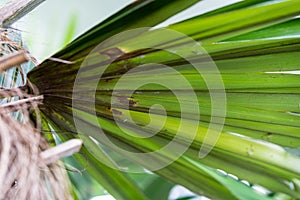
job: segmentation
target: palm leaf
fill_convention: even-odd
[[[54,56],[75,63],[70,65],[51,61],[46,61],[29,73],[28,78],[38,89],[40,94],[44,95],[44,104],[41,108],[45,119],[52,124],[55,130],[79,134],[85,142],[83,153],[87,155],[91,164],[90,173],[117,198],[124,199],[132,198],[143,199],[142,195],[124,174],[108,167],[103,164],[113,165],[106,153],[108,148],[150,170],[165,178],[182,185],[199,194],[203,194],[215,199],[269,199],[265,196],[257,193],[252,188],[217,173],[216,168],[233,174],[252,183],[261,185],[273,192],[286,194],[293,198],[299,198],[300,159],[286,152],[283,147],[299,148],[299,75],[281,72],[299,70],[299,20],[294,18],[300,13],[299,0],[288,1],[243,1],[175,24],[168,27],[201,42],[218,67],[226,90],[227,106],[226,117],[213,114],[211,95],[220,95],[221,85],[208,87],[207,80],[199,75],[193,66],[177,54],[183,55],[200,65],[211,62],[207,55],[193,49],[185,38],[163,34],[164,29],[142,29],[124,38],[115,37],[113,42],[98,51],[90,53],[100,42],[122,31],[143,26],[154,26],[197,1],[146,1],[136,2],[98,25],[80,37]],[[207,142],[206,133],[221,125],[216,122],[225,120],[223,131],[211,152],[205,158],[199,159],[199,151]],[[205,75],[213,82],[218,80],[214,70],[208,68]],[[172,86],[171,91],[163,85],[142,83],[157,83],[160,79]],[[177,72],[155,66],[151,63],[166,64]],[[189,81],[189,87],[178,83],[181,76]],[[178,155],[177,150],[186,146],[190,147],[182,156]],[[171,142],[176,145],[166,150],[158,151]],[[180,97],[184,105],[180,103],[173,91],[180,91]],[[82,65],[86,56],[93,58],[87,65]],[[99,72],[103,73],[97,85],[92,84],[99,78]],[[75,82],[79,69],[81,73],[79,82]],[[61,136],[65,140],[76,135]],[[128,70],[137,70],[124,77]],[[218,120],[211,126],[211,117]],[[164,168],[156,169],[160,164],[166,164]],[[130,189],[121,186],[125,181]],[[174,49],[173,53],[161,49]],[[80,128],[75,126],[74,120],[80,124]],[[108,62],[113,63],[104,71]],[[144,157],[133,153],[144,153]],[[121,79],[123,85],[117,85]],[[162,106],[153,107],[154,103]],[[202,113],[199,118],[198,108]],[[109,143],[106,137],[114,143]],[[79,162],[84,162],[77,156]],[[141,87],[135,88],[139,83]],[[146,67],[140,66],[147,63]],[[151,109],[151,121],[149,115]]]

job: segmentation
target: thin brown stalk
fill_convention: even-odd
[[[4,56],[0,58],[0,72],[2,72],[15,66],[18,65],[22,64],[29,61],[30,59],[30,58],[26,52],[22,51],[18,52],[15,52],[11,54]]]
[[[43,97],[41,94],[40,96],[36,96],[24,99],[18,100],[19,101],[10,102],[0,106],[0,112],[4,110],[4,111],[9,110],[10,112],[14,112],[27,105],[30,104],[30,105],[34,103],[36,104],[41,103],[42,99],[43,101]]]
[[[48,149],[40,153],[42,159],[43,159],[44,164],[48,165],[56,162],[60,159],[72,155],[80,150],[82,143],[82,141],[78,139],[72,139],[64,143],[58,145],[52,148]]]

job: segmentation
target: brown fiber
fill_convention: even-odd
[[[41,134],[40,129],[41,121],[39,117],[38,104],[40,104],[42,98],[28,95],[25,92],[23,87],[11,89],[0,89],[0,200],[41,200],[58,199],[56,200],[72,199],[70,192],[69,184],[65,169],[62,164],[58,162],[46,165],[41,157],[41,152],[49,148],[49,146]],[[35,121],[31,116],[33,113],[35,117]],[[21,50],[17,46],[15,49]],[[14,43],[12,41],[10,45]]]

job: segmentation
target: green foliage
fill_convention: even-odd
[[[40,94],[44,95],[44,103],[41,109],[45,121],[51,123],[56,131],[74,133],[60,136],[63,141],[76,136],[77,131],[85,144],[81,153],[85,155],[89,164],[88,173],[118,199],[157,199],[159,194],[173,186],[164,180],[155,178],[152,183],[165,189],[155,192],[156,188],[148,184],[148,189],[137,187],[135,181],[126,174],[106,165],[113,165],[118,169],[118,164],[110,160],[111,151],[150,170],[155,163],[167,163],[174,160],[171,164],[154,172],[159,176],[186,187],[195,193],[217,199],[269,199],[300,198],[300,158],[285,151],[283,147],[298,148],[300,143],[299,92],[300,83],[298,74],[277,73],[299,69],[299,21],[296,17],[300,12],[300,4],[299,0],[273,1],[244,1],[168,26],[169,29],[179,31],[200,42],[216,63],[225,85],[227,100],[226,118],[223,131],[213,149],[205,158],[199,159],[199,150],[205,143],[205,133],[212,129],[209,124],[211,117],[223,118],[212,114],[211,108],[212,104],[211,93],[217,94],[221,87],[208,88],[204,78],[198,75],[195,69],[187,62],[174,53],[158,50],[172,47],[199,64],[207,63],[207,55],[196,53],[186,45],[186,40],[180,37],[176,38],[161,34],[163,29],[149,29],[124,38],[118,38],[104,49],[93,54],[95,60],[82,68],[84,76],[78,81],[82,84],[77,93],[78,99],[74,99],[73,93],[74,81],[84,59],[100,42],[122,31],[143,26],[153,26],[159,23],[198,1],[137,1],[109,18],[78,38],[53,57],[75,62],[70,65],[47,60],[28,74],[29,80],[38,87]],[[216,169],[221,169],[253,184],[258,184],[270,190],[269,196],[261,194],[241,182],[218,173]],[[104,72],[94,92],[93,81],[98,79],[97,75],[112,58],[103,52],[118,48],[122,53]],[[189,145],[188,150],[175,161],[177,148],[167,151],[158,151],[171,141],[179,146]],[[131,154],[126,154],[103,140],[105,135],[118,147],[136,153],[158,152],[148,156],[146,160]],[[147,84],[135,89],[133,83],[154,82],[164,80],[173,86],[171,91],[160,84]],[[182,91],[185,107],[183,111],[173,91]],[[176,69],[176,73],[160,68],[153,67],[151,63],[165,64]],[[178,73],[189,81],[191,88],[178,84]],[[127,77],[121,77],[130,70],[147,69],[147,73],[134,73]],[[76,130],[73,115],[74,111],[82,129]],[[124,83],[118,88],[117,95],[113,95],[114,88],[121,78]],[[82,167],[86,161],[82,156],[74,155]],[[217,80],[213,70],[206,71],[212,81]],[[191,94],[196,93],[198,106],[196,110]],[[86,101],[85,97],[95,97],[95,103]],[[157,133],[153,137],[142,138],[153,133]],[[149,64],[147,68],[141,68],[141,64]],[[99,134],[99,123],[104,132]],[[152,109],[154,103],[162,106]],[[198,116],[197,109],[201,111],[200,121]],[[81,102],[75,107],[73,101]],[[132,95],[127,90],[136,90]],[[146,44],[152,48],[141,48]],[[150,109],[152,119],[148,118]],[[130,116],[134,121],[127,121]],[[114,110],[110,109],[113,102]],[[197,132],[194,139],[193,131]],[[96,118],[92,115],[95,110]],[[187,143],[192,139],[192,144]]]

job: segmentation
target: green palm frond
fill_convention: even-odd
[[[192,5],[198,1],[146,1],[135,2],[98,25],[75,40],[53,57],[73,62],[68,64],[47,60],[28,74],[29,82],[38,88],[39,94],[44,95],[44,103],[40,108],[45,122],[50,123],[54,130],[72,133],[67,135],[59,135],[62,140],[80,136],[86,142],[82,152],[89,159],[90,167],[86,170],[117,199],[147,199],[126,174],[107,166],[119,166],[109,158],[109,151],[114,151],[129,160],[151,170],[157,165],[166,164],[166,167],[156,170],[155,173],[173,182],[184,186],[196,193],[216,199],[271,199],[274,192],[296,199],[300,197],[300,158],[287,152],[285,148],[299,148],[300,142],[299,94],[300,82],[299,74],[285,72],[299,70],[300,59],[299,54],[300,39],[299,30],[300,21],[297,17],[300,13],[300,2],[296,0],[274,1],[244,1],[215,10],[169,26],[168,29],[182,33],[199,42],[208,54],[196,52],[190,47],[186,38],[162,34],[165,29],[146,28],[121,38],[116,37],[102,49],[95,52],[92,51],[98,44],[123,31],[143,27],[152,27]],[[177,54],[179,53],[200,66],[211,62],[210,56],[218,68],[223,81],[226,93],[226,117],[217,115],[212,110],[212,94],[218,95],[223,88],[219,85],[208,86],[205,78],[200,75],[191,64]],[[216,122],[224,120],[224,127],[212,151],[204,158],[199,159],[199,151],[207,142],[206,133],[221,125]],[[269,196],[258,193],[252,188],[227,176],[220,174],[217,169],[226,171],[248,181],[252,184],[258,184],[270,190]],[[187,150],[178,159],[177,148],[158,151],[171,142],[178,148],[188,146]],[[215,71],[209,68],[205,72],[211,82],[218,81]],[[153,63],[167,65],[176,71],[171,71],[161,67],[154,66]],[[163,85],[156,84],[160,79],[172,86],[171,90]],[[187,80],[190,87],[178,83],[181,76]],[[174,91],[180,91],[181,99],[184,104],[183,108]],[[157,152],[143,157],[132,154]],[[78,162],[84,165],[85,160],[76,155]],[[77,121],[80,125],[80,131],[74,122],[74,112]],[[85,66],[84,59],[88,56],[92,58]],[[210,123],[212,118],[218,119],[212,127]],[[100,71],[102,75],[94,89],[94,82],[98,80]],[[176,50],[172,52],[161,50],[170,48]],[[123,76],[131,70],[135,70],[131,75]],[[105,136],[114,144],[106,143]],[[123,149],[134,153],[127,153],[119,149]],[[100,123],[103,132],[98,131]],[[78,81],[78,72],[82,72]],[[117,85],[121,79],[123,85]],[[134,87],[138,84],[143,84],[138,88]],[[79,88],[73,88],[78,83]],[[96,102],[90,102],[91,97]],[[111,64],[106,68],[107,62]]]

